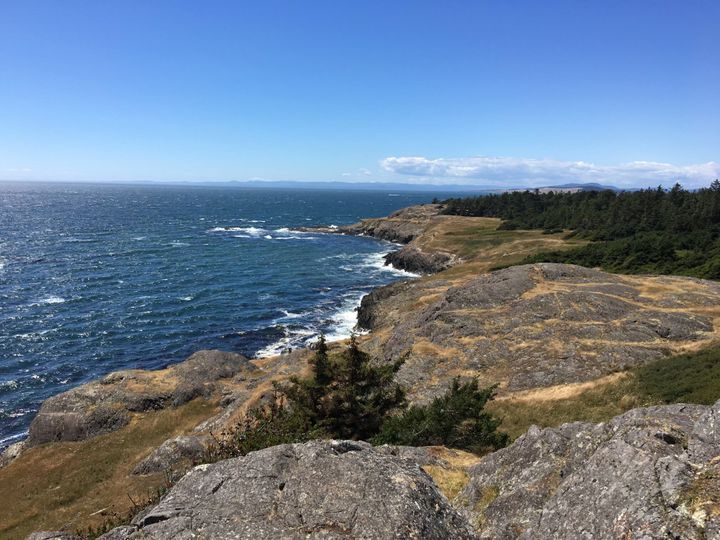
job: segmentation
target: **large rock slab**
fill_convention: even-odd
[[[53,441],[77,441],[119,429],[128,423],[132,413],[161,409],[170,406],[178,406],[200,396],[209,396],[215,389],[217,380],[230,378],[243,369],[254,369],[247,358],[239,354],[216,351],[198,351],[183,362],[158,371],[128,370],[111,373],[99,381],[94,381],[50,398],[44,402],[30,427],[26,448]]]
[[[304,444],[282,445],[251,453],[244,457],[196,467],[181,480],[157,506],[137,517],[132,526],[115,529],[101,538],[108,540],[200,538],[247,540],[271,538],[296,539],[316,538],[329,539],[472,539],[475,535],[468,523],[440,493],[430,478],[414,461],[374,449],[366,443],[347,441],[314,441]]]
[[[144,475],[167,472],[171,472],[185,463],[200,463],[210,443],[210,437],[199,435],[182,435],[167,440],[136,465],[131,474]]]
[[[360,324],[374,330],[364,344],[371,353],[388,360],[408,357],[397,377],[409,388],[412,399],[423,401],[442,393],[454,376],[478,376],[483,384],[500,384],[500,391],[511,391],[588,381],[668,355],[712,343],[720,337],[715,321],[720,319],[720,283],[692,278],[669,276],[622,276],[572,265],[544,263],[518,266],[480,275],[464,274],[450,280],[442,275],[377,289],[363,299],[359,314]]]
[[[679,539],[720,538],[720,479],[718,465],[720,454],[720,401],[712,407],[697,405],[675,405],[635,409],[604,424],[573,423],[546,429],[532,428],[512,445],[488,456],[470,470],[470,483],[459,498],[484,539],[531,539],[542,538],[565,539]]]

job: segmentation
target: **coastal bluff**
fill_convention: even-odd
[[[344,227],[311,230],[318,232],[365,235],[405,245],[388,262],[423,276],[376,289],[364,298],[358,312],[358,324],[370,332],[357,338],[361,347],[381,363],[405,359],[395,379],[406,388],[411,403],[425,403],[444,392],[456,377],[496,386],[503,426],[521,425],[511,446],[482,457],[443,448],[375,447],[357,441],[318,441],[273,447],[214,464],[196,466],[210,442],[239,421],[248,409],[272,398],[273,383],[306,372],[311,349],[258,360],[223,351],[203,351],[160,371],[125,370],[46,400],[34,421],[27,441],[7,450],[0,461],[0,497],[18,502],[0,510],[0,536],[15,539],[40,529],[60,531],[33,537],[68,539],[85,526],[99,527],[114,516],[128,514],[149,491],[162,489],[169,477],[175,482],[165,496],[101,538],[377,538],[720,538],[719,405],[655,405],[624,386],[612,406],[589,415],[574,398],[634,379],[635,369],[675,355],[702,350],[720,342],[720,283],[678,276],[624,276],[573,265],[544,263],[516,266],[523,258],[543,249],[562,249],[582,243],[558,233],[498,230],[499,219],[442,215],[442,205],[423,205]],[[523,416],[528,409],[557,406],[572,412],[531,427]],[[345,342],[335,342],[330,350],[345,348]]]

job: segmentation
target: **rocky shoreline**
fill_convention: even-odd
[[[720,538],[720,432],[720,402],[712,407],[695,405],[636,408],[603,424],[575,423],[543,429],[533,427],[510,446],[480,459],[443,449],[378,447],[351,441],[320,441],[269,448],[238,459],[193,468],[156,506],[137,515],[131,524],[106,533],[102,539],[174,538],[196,536],[211,538],[628,538]],[[440,215],[441,205],[423,205],[344,227],[311,229],[322,232],[368,236],[405,245],[385,258],[390,265],[425,276],[377,288],[362,299],[357,324],[371,332],[360,340],[362,347],[383,362],[407,358],[398,376],[414,402],[425,402],[441,393],[454,377],[476,377],[484,384],[499,384],[500,395],[592,381],[669,354],[697,348],[720,340],[720,284],[691,278],[619,276],[571,265],[539,264],[486,273],[489,263],[516,260],[539,242],[560,242],[557,238],[495,232],[496,221]],[[119,482],[152,482],[169,471],[183,471],[201,455],[214,436],[238,420],[248,408],[269,398],[273,382],[304,372],[311,351],[300,351],[261,360],[219,351],[200,351],[181,363],[153,372],[134,370],[118,372],[46,400],[32,424],[28,439],[7,449],[0,459],[0,485],[16,471],[34,471],[38,460],[64,445],[75,445],[75,453],[103,436],[112,444],[122,444],[137,427],[199,402],[207,413],[189,429],[168,430],[169,438],[134,448],[131,461],[105,466],[123,469]],[[59,531],[38,538],[74,538]],[[12,538],[28,524],[18,521]]]

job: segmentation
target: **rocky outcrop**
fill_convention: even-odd
[[[136,465],[131,474],[140,475],[145,475],[170,471],[185,463],[199,463],[204,456],[210,441],[210,437],[204,436],[189,435],[175,437],[166,441],[149,455]]]
[[[477,276],[471,274],[451,283],[436,278],[394,285],[376,290],[363,300],[360,310],[360,324],[374,331],[366,343],[371,352],[389,360],[409,355],[398,375],[416,399],[427,399],[442,391],[454,376],[478,375],[484,384],[502,383],[501,390],[519,390],[592,380],[676,352],[716,340],[720,331],[713,323],[720,314],[720,283],[695,279],[667,276],[621,276],[572,265],[543,263],[513,267]]]
[[[387,264],[399,269],[418,274],[433,274],[449,268],[457,262],[458,258],[452,254],[437,250],[424,250],[414,243],[435,224],[443,207],[441,204],[428,204],[404,208],[386,217],[369,219],[350,225],[330,228],[326,227],[302,228],[297,230],[353,235],[370,236],[378,239],[401,244],[410,244],[399,250],[389,253],[385,258]]]
[[[84,540],[80,536],[62,531],[42,531],[31,534],[27,538],[27,540]]]
[[[100,380],[89,383],[50,398],[44,402],[30,427],[26,448],[53,441],[77,441],[119,429],[128,423],[133,413],[160,409],[170,406],[178,406],[200,396],[208,396],[216,387],[217,381],[231,377],[243,369],[251,369],[248,359],[238,354],[219,351],[199,351],[183,362],[160,371],[129,370],[112,373]]]
[[[453,255],[441,252],[435,252],[427,253],[416,247],[409,245],[397,251],[391,252],[384,257],[387,264],[399,269],[414,273],[423,274],[433,274],[444,270],[453,266],[456,259]]]
[[[376,451],[369,444],[349,441],[315,441],[310,443],[278,446],[251,453],[244,457],[196,467],[174,486],[158,505],[136,517],[132,525],[116,529],[101,537],[105,540],[200,538],[251,540],[270,538],[299,539],[313,538],[402,539],[414,538],[427,540],[470,539],[476,537],[468,523],[449,503],[438,490],[429,476],[413,461],[385,452]]]
[[[604,424],[573,423],[546,429],[532,428],[512,445],[488,456],[469,470],[470,482],[459,499],[478,528],[481,538],[496,539],[583,539],[672,538],[677,539],[720,538],[720,405],[719,401],[712,407],[696,405],[676,405],[635,409]]]
[[[6,448],[0,452],[0,468],[7,466],[9,464],[21,454],[26,445],[26,441],[20,441],[10,445]]]
[[[366,219],[354,224],[337,227],[325,227],[297,228],[301,231],[368,236],[391,242],[405,244],[420,236],[429,226],[433,217],[438,215],[444,206],[438,204],[426,204],[405,208],[397,211],[387,217]]]

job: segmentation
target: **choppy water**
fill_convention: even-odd
[[[355,323],[358,300],[373,287],[402,278],[404,273],[384,266],[382,256],[394,246],[366,238],[291,232],[289,227],[354,222],[363,217],[380,216],[407,205],[430,201],[434,194],[224,188],[0,183],[0,447],[23,435],[43,399],[114,370],[129,368],[157,368],[182,360],[198,349],[216,348],[260,356],[303,345],[323,330],[330,338],[347,337]]]

